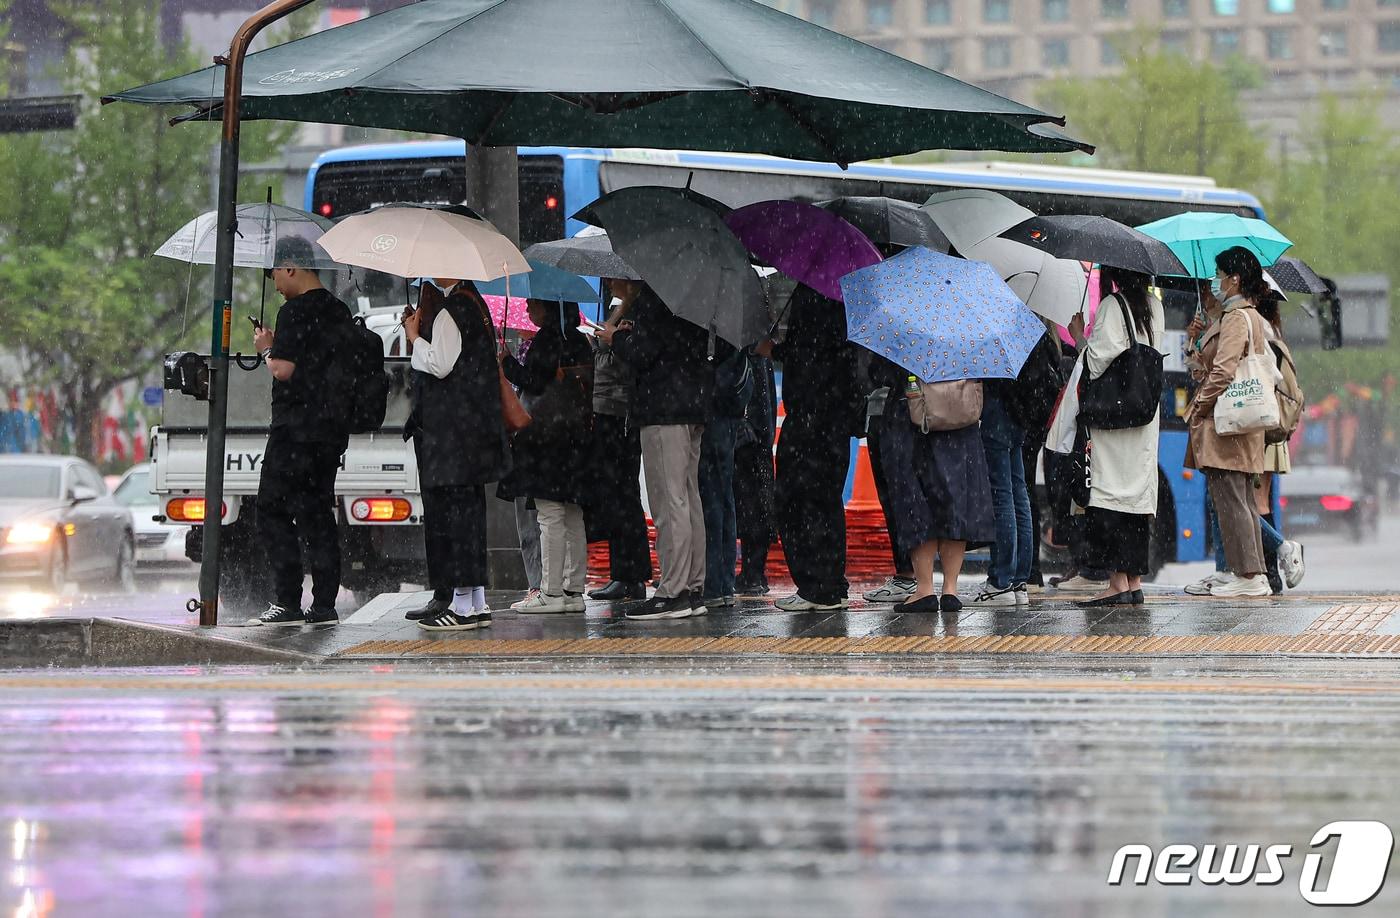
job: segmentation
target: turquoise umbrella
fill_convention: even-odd
[[[478,282],[476,286],[479,293],[492,296],[506,296],[508,289],[511,296],[546,300],[579,302],[597,300],[598,292],[580,276],[534,259],[527,259],[531,269],[529,273],[510,278],[509,282],[504,278],[489,282]]]
[[[1293,243],[1265,221],[1229,213],[1187,212],[1137,227],[1139,231],[1166,244],[1189,271],[1189,276],[1199,279],[1214,278],[1216,256],[1227,249],[1238,246],[1248,249],[1258,257],[1262,267],[1272,265]]]

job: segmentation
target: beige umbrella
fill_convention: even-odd
[[[480,281],[494,280],[507,275],[528,273],[531,269],[523,255],[511,241],[486,222],[443,210],[411,206],[389,205],[363,214],[349,215],[318,240],[323,249],[338,262],[407,278],[428,277]]]

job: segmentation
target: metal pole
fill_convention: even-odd
[[[236,229],[236,200],[238,180],[241,88],[244,62],[250,45],[257,34],[269,24],[309,4],[313,0],[275,0],[247,19],[234,34],[227,57],[214,60],[226,68],[220,151],[216,251],[210,357],[210,398],[205,478],[205,511],[199,591],[200,626],[217,625],[220,561],[229,366],[229,344],[232,316],[233,260]]]

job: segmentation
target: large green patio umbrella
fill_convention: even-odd
[[[763,153],[842,164],[929,149],[1059,152],[1088,148],[1052,129],[1062,120],[750,0],[424,0],[247,56],[242,95],[242,117],[347,124],[452,135],[485,146],[541,145],[674,148]],[[193,105],[196,118],[217,117],[222,100],[222,66],[117,93],[106,101]]]

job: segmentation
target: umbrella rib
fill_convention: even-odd
[[[504,93],[505,101],[497,107],[475,139],[469,141],[472,146],[482,146],[495,126],[520,96],[515,93]]]
[[[775,91],[764,90],[759,92],[762,98],[773,102],[801,129],[827,153],[835,164],[844,170],[849,166],[849,160],[844,157],[797,111],[780,95]]]
[[[752,86],[745,80],[712,48],[699,36],[685,19],[673,10],[667,0],[657,0],[657,6],[665,10],[668,15],[679,25],[727,72],[737,85],[750,90]]]

